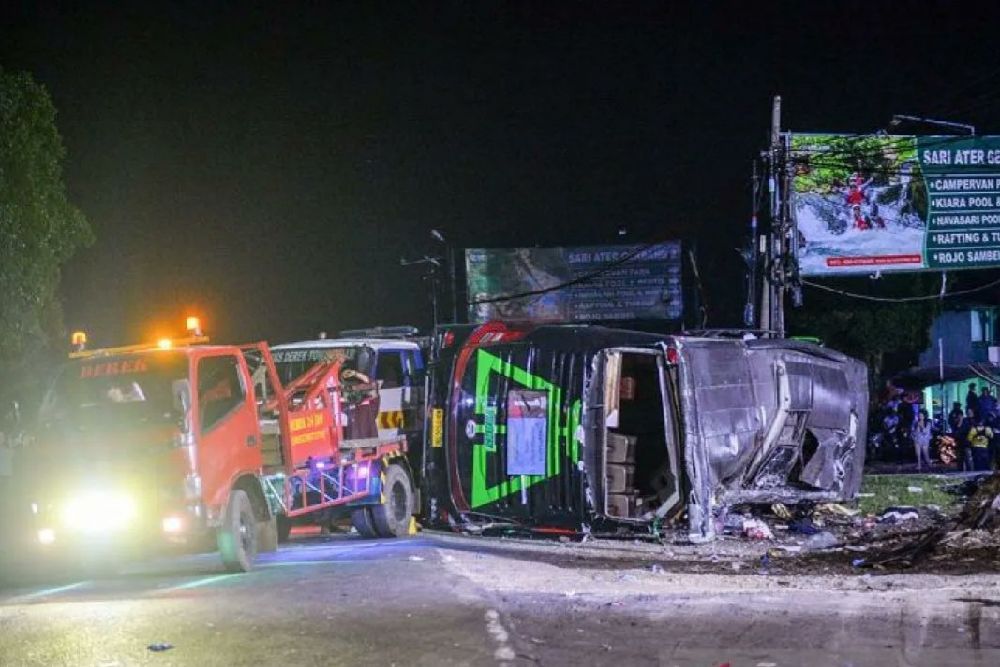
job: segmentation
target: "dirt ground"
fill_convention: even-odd
[[[670,573],[745,575],[845,575],[854,577],[890,573],[961,575],[1000,572],[1000,531],[959,529],[947,533],[940,543],[910,564],[879,564],[881,557],[914,542],[931,531],[949,527],[962,510],[974,485],[966,484],[970,478],[940,475],[873,475],[868,477],[857,507],[823,506],[801,508],[765,506],[732,508],[715,522],[719,538],[707,544],[691,545],[685,530],[666,531],[657,537],[618,539],[531,539],[509,536],[490,541],[485,550],[509,548],[533,553],[536,561],[557,564],[575,561],[575,567],[586,569],[628,570],[637,568]],[[746,520],[762,521],[771,535],[765,539],[753,539],[743,529]],[[834,546],[815,548],[816,533],[829,533],[825,538]],[[959,489],[965,483],[965,495]]]

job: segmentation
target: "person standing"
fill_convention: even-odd
[[[991,454],[990,447],[993,436],[993,430],[983,422],[983,418],[977,417],[975,425],[970,430],[967,438],[970,446],[972,462],[972,469],[976,471],[987,471],[991,469]]]
[[[958,401],[954,401],[947,418],[949,429],[952,434],[957,434],[959,428],[961,424],[964,414],[961,405]]]
[[[964,471],[972,471],[972,461],[969,438],[969,434],[975,423],[974,411],[968,408],[965,415],[962,419],[956,432],[955,437],[958,448],[958,467]]]
[[[920,471],[924,463],[929,467],[931,466],[930,455],[930,445],[932,437],[932,430],[927,411],[922,409],[920,411],[916,421],[912,429],[912,436],[917,458],[917,470]]]
[[[969,383],[968,390],[965,400],[966,411],[971,410],[975,413],[978,409],[979,402],[979,398],[977,394],[975,383]]]
[[[981,393],[978,399],[978,409],[977,416],[985,422],[990,420],[996,408],[996,399],[992,396],[991,391],[989,386],[985,385],[981,389]]]

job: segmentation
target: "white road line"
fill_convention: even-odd
[[[78,589],[86,585],[88,581],[81,581],[75,583],[57,587],[45,589],[14,597],[0,602],[0,604],[17,604],[22,602],[26,602],[65,592],[72,590]]]
[[[191,589],[200,587],[228,579],[234,577],[243,576],[238,573],[227,573],[229,574],[224,574],[206,577],[190,582],[172,587],[167,591],[184,590]]]
[[[485,612],[486,628],[498,646],[494,652],[494,657],[503,664],[515,659],[516,655],[513,649],[509,644],[509,635],[503,626],[500,620],[499,614],[496,610],[490,609]]]

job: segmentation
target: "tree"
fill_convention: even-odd
[[[807,292],[804,306],[800,309],[789,309],[788,314],[790,333],[817,336],[827,345],[865,362],[869,368],[869,381],[873,400],[888,377],[915,364],[919,353],[928,348],[930,325],[939,308],[938,300],[903,302],[877,302],[857,299],[812,289]],[[933,293],[935,276],[906,274],[884,277],[877,295],[885,297],[890,294],[906,298]],[[826,283],[834,288],[857,293],[874,292],[871,281],[866,278],[852,278]]]
[[[25,366],[38,358],[56,339],[64,336],[60,305],[57,294],[61,267],[77,249],[93,243],[92,231],[83,214],[68,201],[62,177],[62,166],[65,150],[55,123],[56,111],[47,90],[27,73],[9,73],[0,68],[0,369],[7,385],[22,378]]]

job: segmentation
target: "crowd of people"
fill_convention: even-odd
[[[978,386],[970,382],[964,403],[954,402],[945,420],[932,418],[926,409],[921,407],[918,395],[896,392],[887,399],[879,412],[869,445],[869,457],[873,460],[896,462],[916,461],[918,470],[931,466],[934,457],[943,465],[969,471],[990,471],[1000,465],[1000,406],[989,385]]]

